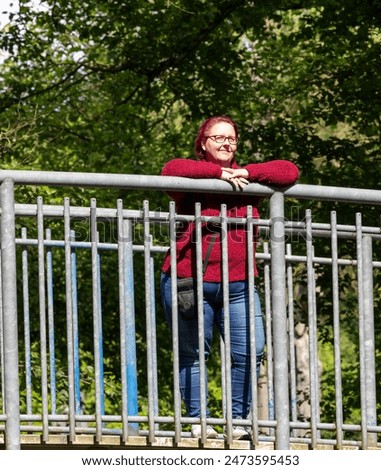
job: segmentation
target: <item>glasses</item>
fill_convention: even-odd
[[[238,141],[238,138],[230,136],[216,135],[213,135],[209,136],[205,136],[207,140],[209,138],[211,139],[215,142],[221,144],[225,142],[227,140],[229,144],[234,145],[236,145]]]

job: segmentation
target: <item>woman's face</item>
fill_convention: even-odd
[[[235,140],[236,138],[236,134],[234,128],[231,124],[224,122],[220,122],[213,125],[209,130],[205,136],[205,140],[202,145],[205,152],[205,160],[218,164],[223,167],[229,167],[237,148],[237,143],[230,143],[228,139]],[[218,140],[225,138],[222,143],[215,142],[216,136],[220,137]]]

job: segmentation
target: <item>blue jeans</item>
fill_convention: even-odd
[[[249,296],[248,283],[243,281],[229,283],[229,305],[231,357],[232,409],[232,418],[245,418],[249,415],[252,397],[251,390],[251,370],[250,347],[249,314]],[[178,318],[179,332],[179,366],[181,394],[189,416],[194,417],[200,417],[200,377],[197,316],[191,320],[182,318],[180,314]],[[223,338],[224,333],[224,318],[222,284],[218,283],[204,282],[204,312],[205,360],[209,357],[212,341],[214,323]],[[260,300],[257,292],[255,289],[255,328],[257,376],[258,377],[265,344],[265,337]],[[161,292],[167,321],[172,327],[171,277],[163,273],[161,279]]]

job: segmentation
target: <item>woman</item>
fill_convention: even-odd
[[[244,188],[250,181],[275,186],[288,186],[294,184],[300,174],[297,167],[289,161],[279,160],[263,163],[255,163],[240,167],[235,160],[238,141],[238,129],[236,123],[228,116],[216,116],[206,120],[201,124],[195,142],[195,152],[197,159],[173,159],[164,166],[161,175],[194,178],[215,178],[228,181],[238,189]],[[251,403],[249,309],[249,296],[246,235],[244,226],[229,230],[228,237],[229,304],[231,356],[232,410],[232,419],[246,419],[249,415]],[[202,240],[203,260],[211,247],[203,277],[204,309],[205,359],[209,357],[212,340],[213,325],[216,325],[222,337],[224,333],[223,321],[224,317],[223,306],[220,232],[211,242],[213,229],[203,231]],[[179,351],[181,395],[190,417],[200,417],[200,378],[197,316],[190,320],[178,315],[180,343]],[[248,204],[253,207],[253,217],[259,217],[258,205],[260,199],[252,195],[171,192],[170,196],[175,200],[178,214],[194,214],[194,203],[201,202],[201,216],[219,216],[222,202],[227,205],[227,217],[246,217]],[[179,278],[196,277],[195,266],[194,223],[189,223],[182,231],[176,242],[177,254],[177,273]],[[255,290],[255,320],[257,377],[264,350],[265,339],[259,295]],[[161,283],[162,296],[167,320],[172,325],[170,258],[169,252],[163,263]],[[250,439],[250,432],[245,426],[233,426],[233,439]],[[201,437],[201,425],[192,425],[192,437]],[[213,438],[218,436],[212,426],[207,425],[207,437]]]

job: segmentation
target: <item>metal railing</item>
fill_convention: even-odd
[[[179,217],[172,201],[166,210],[151,210],[149,200],[144,200],[139,208],[125,208],[121,199],[111,208],[98,207],[94,197],[88,207],[76,207],[66,197],[62,204],[46,205],[40,196],[29,204],[17,203],[17,185],[52,186],[164,191],[175,190],[229,194],[233,190],[227,182],[153,176],[13,171],[0,171],[1,193],[1,296],[0,337],[1,393],[0,436],[6,449],[18,449],[24,445],[74,444],[154,446],[160,440],[173,447],[211,445],[204,433],[207,422],[221,431],[213,447],[236,446],[229,431],[234,421],[229,413],[230,385],[229,377],[230,351],[229,341],[222,342],[214,389],[221,396],[215,397],[212,417],[187,418],[182,409],[179,386],[177,345],[181,340],[174,327],[172,337],[162,315],[158,278],[163,257],[169,248],[174,261],[174,243]],[[329,213],[329,220],[314,222],[309,208],[301,216],[297,201],[331,201],[378,207],[381,203],[381,191],[304,185],[278,190],[251,183],[244,192],[269,199],[268,218],[255,219],[249,215],[244,219],[228,219],[223,206],[217,221],[226,231],[229,224],[242,224],[250,235],[256,225],[260,234],[256,257],[262,273],[259,282],[250,275],[249,284],[260,283],[266,334],[266,357],[260,382],[253,381],[254,393],[252,414],[243,424],[251,427],[253,438],[249,445],[287,449],[298,445],[313,449],[327,445],[338,449],[353,447],[366,449],[379,447],[380,431],[376,395],[379,380],[375,358],[380,349],[378,320],[373,308],[380,303],[379,277],[380,259],[374,259],[379,252],[381,234],[379,218],[370,225],[363,225],[361,213],[354,210],[354,223],[339,224],[335,210]],[[198,422],[202,424],[203,434],[199,441],[190,438],[189,425]],[[291,206],[298,208],[296,221],[284,215]],[[348,386],[359,400],[348,401]],[[348,359],[342,357],[343,352],[352,354],[349,363],[352,373],[348,374]],[[196,225],[206,221],[196,212]],[[206,395],[202,388],[201,397],[205,408]],[[201,370],[205,370],[205,362],[200,355]],[[223,275],[225,283],[229,274],[225,268]]]

